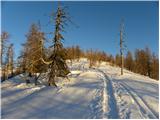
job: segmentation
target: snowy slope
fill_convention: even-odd
[[[98,67],[91,69],[88,68],[88,62],[86,59],[82,59],[79,61],[74,61],[72,65],[69,64],[71,70],[71,74],[69,75],[69,79],[59,80],[58,84],[59,88],[50,87],[43,85],[34,86],[34,84],[26,85],[24,81],[20,75],[6,81],[1,84],[1,94],[2,118],[19,118],[23,119],[28,118],[63,118],[61,119],[70,118],[108,118],[159,118],[159,110],[158,106],[159,96],[158,92],[159,86],[158,82],[154,80],[147,77],[143,76],[127,71],[126,70],[124,76],[120,76],[120,69],[116,67],[113,67],[105,63],[103,63]],[[44,83],[44,79],[39,80]]]

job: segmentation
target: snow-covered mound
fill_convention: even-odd
[[[120,68],[111,66],[107,63],[103,62],[99,67],[94,67],[94,69],[89,68],[89,62],[85,59],[81,59],[80,61],[74,60],[71,66],[68,60],[69,69],[70,67],[71,72],[68,76],[69,79],[65,79],[59,78],[57,80],[58,88],[52,87],[47,87],[47,81],[45,77],[40,77],[39,81],[40,83],[39,85],[35,86],[33,81],[31,84],[26,84],[24,80],[23,81],[24,76],[22,74],[1,83],[1,96],[2,118],[13,118],[17,119],[36,118],[42,119],[52,118],[50,119],[59,118],[63,119],[68,118],[80,118],[84,119],[91,118],[119,118],[123,119],[132,118],[148,118],[159,119],[159,85],[158,81],[149,78],[145,76],[139,75],[126,70],[125,69],[123,77],[120,74]]]

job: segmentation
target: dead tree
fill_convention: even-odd
[[[124,40],[124,23],[123,18],[120,25],[120,48],[121,62],[121,75],[123,75],[124,61],[124,57],[123,54],[124,56],[123,52],[126,46],[125,47]]]

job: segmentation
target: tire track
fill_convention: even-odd
[[[123,84],[119,82],[119,83],[123,88],[127,90],[127,91],[133,99],[137,105],[137,106],[140,111],[139,111],[142,117],[145,118],[157,119],[158,118],[154,113],[148,106],[149,105],[146,105],[142,98],[138,95],[137,94],[134,90],[125,83],[123,81]]]

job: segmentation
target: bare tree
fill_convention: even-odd
[[[1,73],[2,80],[6,80],[5,79],[6,65],[5,67],[3,60],[5,56],[4,57],[6,50],[7,46],[6,43],[7,39],[8,41],[9,35],[7,32],[2,32],[1,35],[1,52],[0,50],[1,54],[1,62],[0,60],[1,65],[2,75]]]
[[[120,48],[121,62],[121,75],[123,75],[124,61],[124,55],[123,57],[124,53],[123,52],[125,48],[124,41],[124,20],[122,19],[120,26]]]
[[[9,37],[9,34],[6,32],[2,32],[1,35],[1,66],[3,63],[3,59],[5,51],[7,47],[6,46],[6,41]]]

